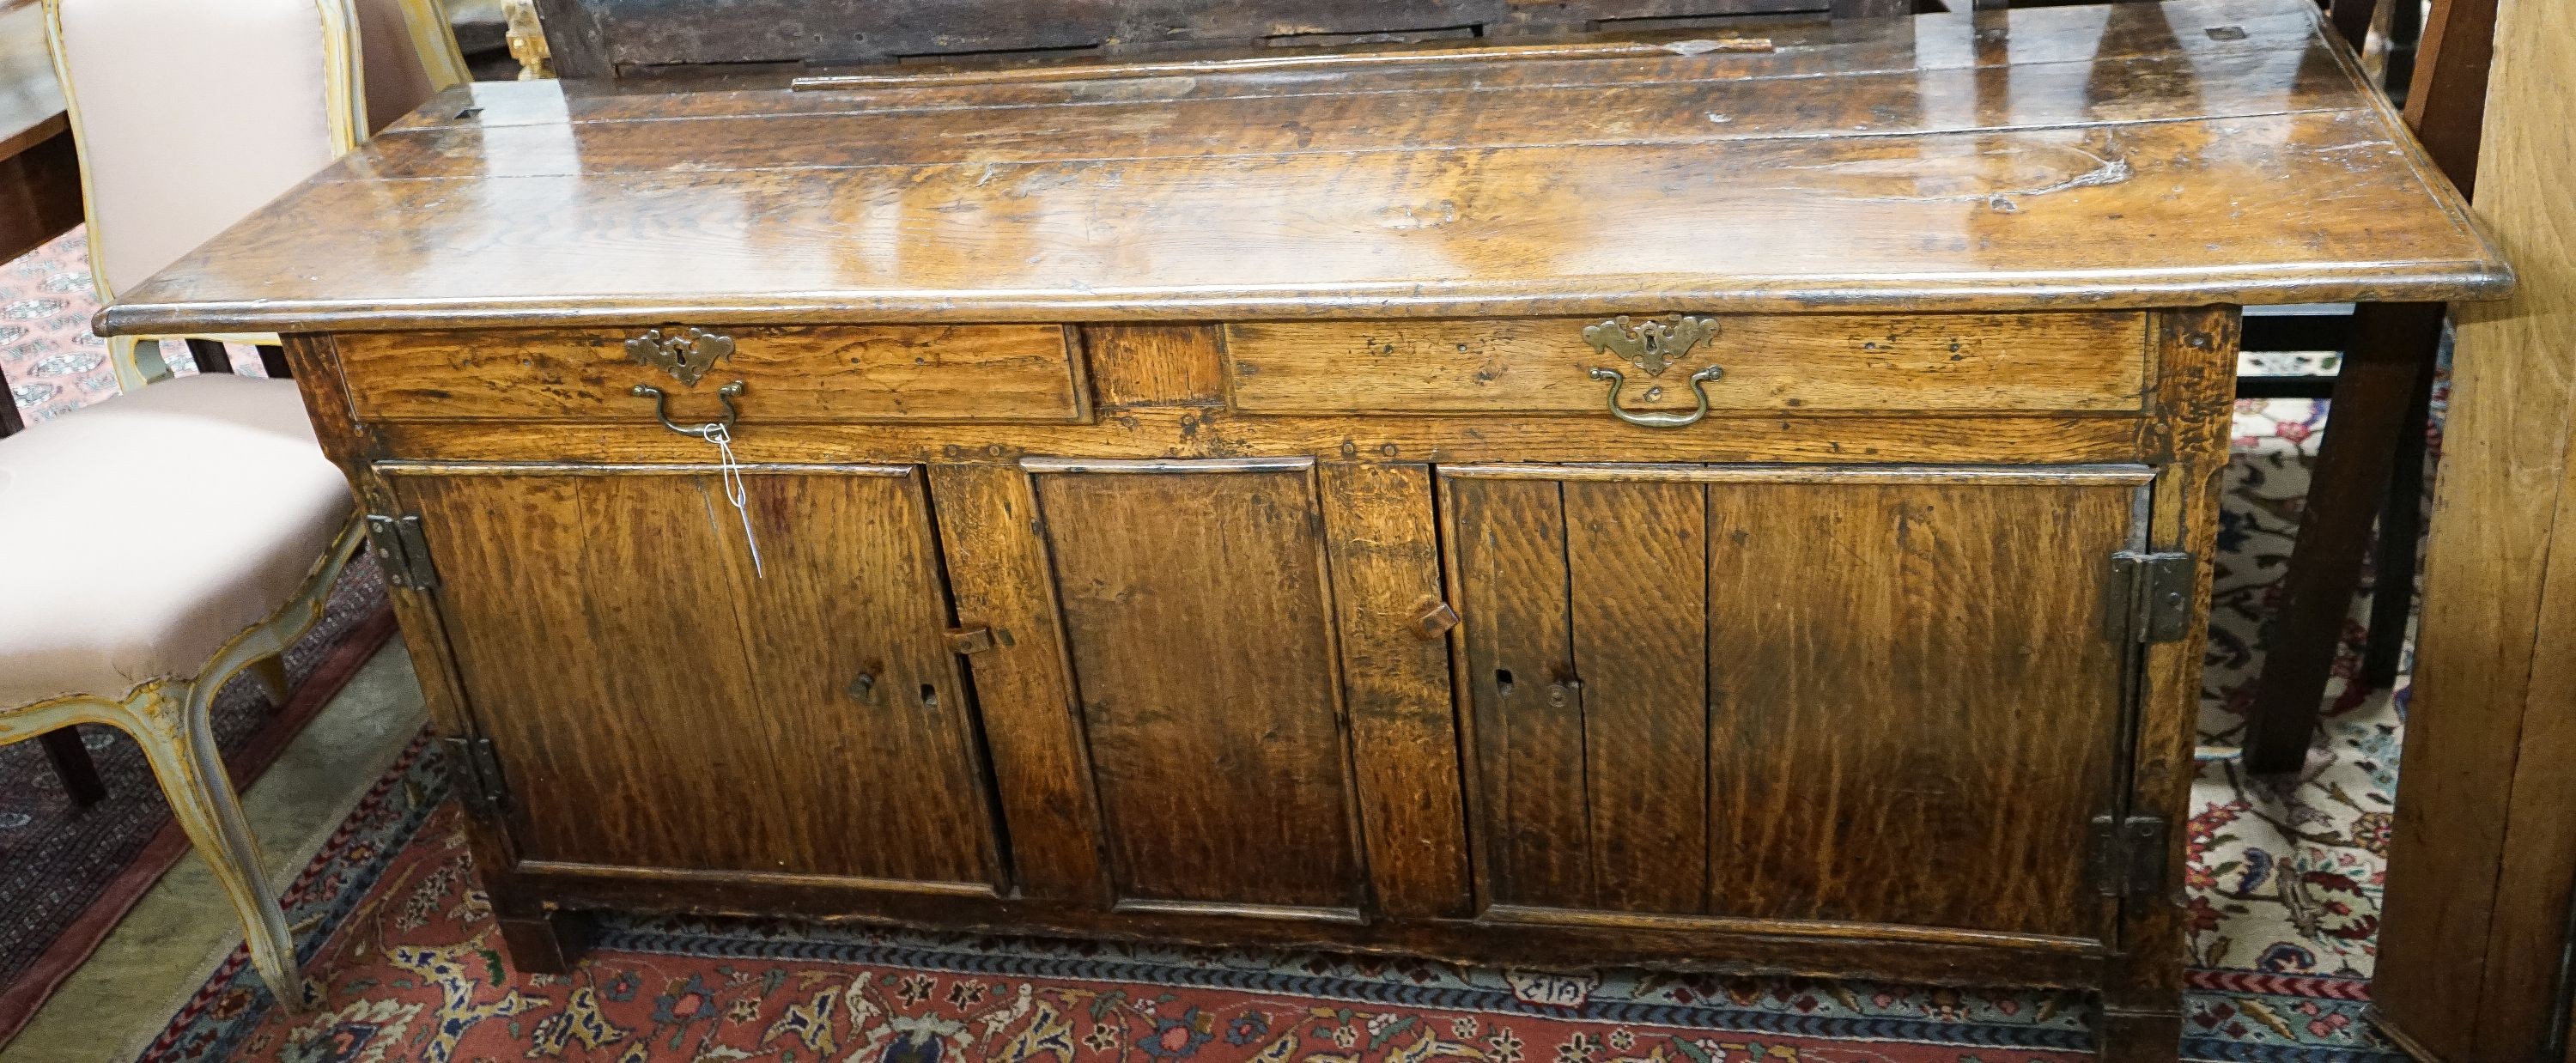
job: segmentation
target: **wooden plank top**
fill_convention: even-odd
[[[474,84],[454,90],[101,312],[102,332],[298,331],[723,321],[1070,321],[1883,309],[1949,310],[2496,298],[2511,271],[2305,0],[2179,0],[1767,27],[1772,52],[1475,63],[793,92],[778,78]]]

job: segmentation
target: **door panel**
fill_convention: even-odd
[[[1031,463],[1119,898],[1125,904],[1253,905],[1300,909],[1355,910],[1364,898],[1340,700],[1332,608],[1313,470],[1306,462]]]
[[[419,513],[442,584],[443,616],[478,724],[493,742],[516,798],[513,831],[525,859],[615,866],[830,875],[915,883],[1002,883],[968,693],[942,640],[948,615],[920,477],[912,468],[851,467],[824,472],[749,472],[742,478],[754,530],[752,544],[710,469],[599,476],[529,472],[390,476],[409,508]]]
[[[1479,863],[1487,898],[1495,905],[1796,921],[1812,920],[2104,938],[2112,908],[2083,881],[2090,817],[2115,808],[2126,657],[2100,630],[2107,558],[2141,534],[2137,506],[2151,473],[2143,468],[1987,469],[1832,469],[1494,466],[1442,469],[1467,677]]]

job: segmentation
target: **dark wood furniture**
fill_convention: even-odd
[[[2500,5],[2477,202],[2528,280],[2508,302],[2459,307],[2451,405],[2426,563],[2423,616],[2372,997],[2379,1021],[2423,1059],[2470,1063],[2570,1059],[2571,943],[2576,943],[2576,732],[2568,727],[2576,701],[2576,379],[2569,353],[2576,350],[2576,213],[2563,176],[2576,155],[2563,89],[2576,66],[2563,42],[2576,32],[2576,9],[2543,0],[2506,0]]]
[[[661,0],[536,0],[556,73],[565,77],[632,76],[719,66],[738,73],[747,68],[934,62],[1097,61],[1179,49],[1362,46],[1378,43],[1551,37],[1598,32],[1704,29],[1802,16],[1885,17],[1910,13],[1912,0],[1384,0],[1051,0],[736,0],[714,18],[704,8]]]
[[[472,809],[477,859],[517,963],[545,970],[569,961],[565,914],[596,905],[820,914],[942,926],[1379,950],[1539,965],[1628,963],[2098,989],[2106,1057],[2173,1059],[2182,989],[2181,854],[2216,492],[2226,457],[2239,303],[2493,297],[2509,272],[2301,0],[2200,0],[1768,26],[1768,43],[1604,59],[1481,40],[1459,53],[1156,77],[955,65],[862,90],[792,91],[774,81],[477,84],[397,127],[106,311],[108,331],[279,330],[328,446],[366,502],[424,685]],[[1687,32],[1559,40],[1582,48],[1692,39]]]
[[[2325,694],[2378,521],[2376,556],[2369,559],[2375,584],[2360,684],[2381,689],[2395,682],[2416,586],[2416,548],[2421,535],[2431,396],[2446,307],[2438,303],[2362,305],[2343,327],[2345,360],[2332,386],[2328,425],[2319,452],[2248,716],[2244,763],[2255,773],[2284,774],[2302,770],[2314,741]],[[2405,59],[2413,82],[2404,95],[2406,124],[2422,139],[2433,164],[2464,192],[2473,188],[2497,0],[2433,0],[2421,42]],[[2357,43],[2382,0],[2335,0],[2330,21]],[[2396,0],[2387,6],[2410,8],[2416,0]]]

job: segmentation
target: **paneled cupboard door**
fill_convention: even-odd
[[[472,713],[512,790],[511,832],[523,860],[548,864],[860,878],[889,890],[987,893],[1004,883],[970,695],[945,637],[950,614],[922,477],[914,467],[751,468],[742,478],[751,538],[714,468],[677,467],[594,476],[561,467],[387,474],[406,507],[417,514],[442,585],[437,593]]]
[[[2103,632],[2110,556],[2143,543],[2146,467],[1864,468],[1528,465],[1442,468],[1441,489],[1459,631],[1478,868],[1488,918],[1690,917],[1771,924],[1826,923],[1891,937],[1965,931],[2108,942],[2116,909],[2086,879],[2091,817],[2117,811],[2131,651]]]
[[[990,625],[995,645],[970,657],[994,745],[997,782],[1028,891],[1126,912],[1357,922],[1388,916],[1465,915],[1469,898],[1445,628],[1421,619],[1442,612],[1435,512],[1428,466],[1331,464],[1300,458],[1140,461],[1031,459],[1007,464],[935,467],[932,476],[963,623]]]

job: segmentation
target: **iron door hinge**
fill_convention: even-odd
[[[2147,553],[2124,551],[2111,555],[2104,625],[2105,635],[2117,643],[2163,643],[2181,641],[2191,634],[2198,565],[2194,555],[2182,552]]]
[[[2167,823],[2157,816],[2135,815],[2121,818],[2105,814],[2091,820],[2090,878],[2100,895],[2128,899],[2152,898],[2164,890],[2167,858]]]
[[[427,592],[436,590],[441,583],[432,564],[419,516],[407,514],[395,516],[368,514],[364,520],[370,548],[391,585]]]
[[[479,737],[450,737],[443,739],[450,757],[448,766],[452,785],[469,814],[486,821],[499,819],[510,808],[510,796],[497,754],[490,739]]]

